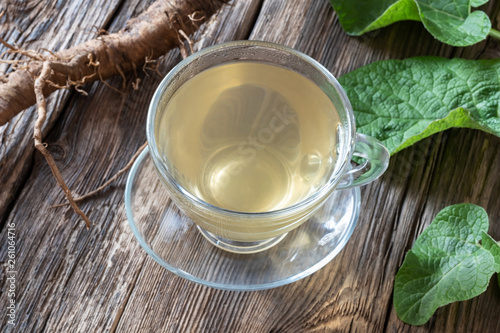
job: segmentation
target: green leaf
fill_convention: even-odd
[[[478,295],[485,291],[492,275],[495,271],[495,260],[492,253],[479,244],[482,238],[482,234],[488,231],[488,217],[483,208],[470,204],[460,204],[445,208],[439,213],[429,227],[418,237],[412,249],[408,252],[402,265],[396,276],[394,291],[394,305],[398,317],[407,323],[414,325],[421,325],[428,321],[438,307],[457,301],[469,299]]]
[[[331,0],[332,5],[338,15],[340,24],[347,33],[351,35],[361,35],[369,31],[375,30],[389,25],[395,22],[405,20],[415,20],[420,21],[419,12],[414,0],[381,0],[373,1],[363,0],[359,1],[347,0]]]
[[[442,42],[456,46],[468,46],[484,40],[488,35],[491,29],[491,23],[486,13],[479,11],[471,12],[471,8],[482,5],[489,0],[381,0],[377,1],[369,0],[331,0],[332,5],[338,15],[340,24],[349,35],[361,35],[367,32],[387,26],[395,22],[406,20],[422,21],[426,29],[436,38]]]
[[[493,256],[495,260],[495,269],[497,273],[500,273],[500,245],[490,236],[484,232],[482,234],[482,241],[483,247],[489,251]]]
[[[455,46],[466,46],[475,44],[485,39],[488,35],[491,29],[491,23],[486,13],[479,11],[471,12],[471,0],[415,0],[419,9],[421,20],[428,31],[436,38],[442,42]],[[481,3],[481,1],[476,1],[476,3]]]
[[[344,88],[352,104],[359,132],[373,136],[383,142],[392,154],[397,152],[434,133],[454,127],[479,129],[500,137],[500,59],[482,60],[447,59],[435,57],[418,57],[404,60],[389,60],[373,63],[342,76],[339,81]]]
[[[474,7],[478,7],[482,5],[487,3],[490,0],[471,0],[471,6]]]

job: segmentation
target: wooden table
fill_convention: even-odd
[[[500,291],[495,276],[484,294],[474,299],[441,307],[426,325],[414,328],[397,319],[392,302],[394,277],[404,257],[416,238],[442,208],[453,203],[471,202],[486,208],[492,222],[489,234],[500,240],[500,139],[476,130],[455,129],[433,136],[393,156],[388,172],[382,178],[363,189],[361,217],[352,238],[342,252],[324,268],[301,281],[275,289],[256,292],[236,292],[216,290],[187,281],[164,269],[146,254],[134,237],[126,221],[123,198],[125,176],[99,196],[80,204],[95,224],[89,231],[69,208],[48,208],[64,199],[41,155],[32,147],[32,128],[35,115],[32,108],[1,129],[0,180],[1,262],[7,261],[7,224],[16,223],[16,327],[8,326],[5,265],[1,268],[1,326],[9,332],[325,332],[347,331],[368,332],[500,332]],[[311,55],[337,76],[376,60],[424,55],[471,58],[491,58],[500,56],[500,44],[490,39],[469,48],[453,48],[434,40],[418,22],[403,22],[359,38],[348,37],[342,30],[336,15],[327,0],[235,0],[207,23],[195,37],[197,50],[212,44],[238,39],[256,39],[281,43]],[[77,193],[85,193],[94,189],[125,165],[134,153],[145,141],[145,124],[147,107],[161,76],[141,73],[140,90],[121,95],[102,83],[87,84],[88,98],[73,91],[61,91],[49,99],[50,117],[44,129],[44,139],[69,185]],[[99,27],[116,32],[129,18],[146,9],[152,0],[31,1],[12,1],[6,7],[8,15],[1,19],[0,35],[27,48],[59,50],[95,37]],[[159,61],[159,70],[163,75],[182,59],[176,49]],[[491,1],[484,8],[498,29],[500,1]],[[121,87],[121,77],[109,80],[110,86]]]

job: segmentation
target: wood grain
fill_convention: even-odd
[[[100,28],[107,28],[108,22],[123,0],[114,0],[105,2],[92,0],[84,3],[77,1],[30,1],[8,0],[0,4],[0,12],[6,12],[0,20],[0,37],[13,45],[19,45],[26,49],[39,51],[43,48],[56,51],[70,47],[96,37]],[[34,149],[33,138],[33,126],[37,115],[33,106],[12,119],[9,123],[4,126],[0,127],[0,183],[2,187],[0,194],[0,225],[3,224],[7,211],[22,187],[31,168]],[[47,120],[42,130],[44,136],[51,130],[57,117],[61,114],[72,92],[68,91],[60,91],[48,99],[47,112]],[[8,72],[10,69],[7,64],[0,64],[0,72]],[[19,59],[19,56],[13,54],[2,59],[6,60]],[[0,54],[7,51],[6,47],[0,44]]]
[[[484,206],[491,220],[490,235],[500,240],[500,139],[475,130],[454,129],[431,137],[393,156],[388,172],[379,180],[363,189],[361,218],[351,239],[342,252],[324,268],[308,278],[280,288],[256,292],[230,292],[203,287],[170,273],[145,254],[134,238],[127,224],[122,200],[124,179],[98,197],[82,205],[97,224],[87,232],[71,210],[47,208],[62,197],[40,155],[36,153],[33,168],[5,220],[16,223],[17,245],[18,326],[9,329],[3,316],[1,325],[14,332],[349,332],[500,332],[500,292],[495,276],[487,291],[477,298],[443,307],[423,326],[415,327],[404,324],[395,315],[392,303],[392,292],[394,277],[404,257],[416,238],[442,208],[453,203],[469,202]],[[229,40],[249,38],[277,42],[293,47],[316,58],[337,76],[376,60],[421,55],[437,55],[447,57],[484,58],[500,56],[500,43],[490,40],[468,48],[455,48],[441,44],[432,38],[418,22],[402,22],[363,37],[349,37],[341,29],[328,1],[236,0],[210,21],[198,36],[197,48]],[[80,193],[93,189],[127,163],[128,159],[145,140],[145,117],[148,103],[161,78],[152,73],[143,77],[141,89],[122,97],[100,83],[87,87],[90,97],[72,95],[62,108],[63,112],[46,139],[68,182]],[[126,0],[112,18],[111,29],[145,6],[145,1]],[[172,52],[159,63],[163,75],[180,59],[179,52]],[[484,9],[498,26],[500,3],[492,1]],[[6,228],[1,233],[1,261],[6,259]],[[0,308],[6,308],[6,296],[1,293]],[[6,283],[3,273],[0,280],[4,292]],[[119,87],[120,78],[110,82]]]

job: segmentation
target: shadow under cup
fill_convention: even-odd
[[[147,138],[153,162],[159,176],[176,205],[195,223],[202,234],[213,244],[225,250],[240,253],[252,253],[264,250],[276,244],[290,231],[309,219],[335,189],[362,185],[380,176],[387,167],[388,155],[384,147],[373,138],[356,134],[353,114],[349,101],[336,79],[321,65],[313,59],[295,50],[271,43],[251,41],[237,41],[209,47],[190,56],[176,66],[162,81],[154,95],[148,112],[147,127]],[[285,117],[287,111],[277,108],[271,112],[247,115],[243,112],[224,127],[224,112],[229,113],[226,101],[239,94],[250,94],[253,98],[247,98],[246,103],[263,100],[260,90],[243,82],[224,92],[206,113],[190,118],[192,110],[182,110],[179,116],[168,114],[168,105],[177,91],[193,77],[209,69],[222,65],[249,62],[277,66],[294,72],[310,80],[324,92],[333,105],[331,115],[336,121],[329,131],[330,140],[321,140],[317,145],[329,145],[328,166],[324,167],[322,181],[312,191],[296,194],[285,206],[265,211],[252,212],[251,200],[234,199],[230,192],[218,193],[222,201],[233,205],[228,208],[218,204],[218,200],[207,200],[213,191],[204,192],[192,186],[195,181],[203,183],[205,178],[217,173],[221,167],[206,156],[224,155],[226,159],[222,166],[238,162],[242,150],[225,146],[225,136],[239,136],[236,141],[247,142],[252,136],[245,129],[250,121],[253,133],[261,134],[266,147],[255,153],[265,154],[262,163],[275,164],[276,156],[284,156],[294,163],[301,165],[300,142],[308,140],[300,129],[304,121],[290,116],[287,128],[271,133],[269,124]],[[266,191],[252,191],[251,182],[247,182],[247,195],[261,198],[265,204],[268,200]],[[259,174],[263,182],[271,183],[280,177],[289,177],[285,170],[274,175]],[[350,162],[353,154],[365,158],[367,162],[351,171]],[[279,96],[273,96],[274,105],[287,105]],[[200,98],[200,91],[192,91],[192,99]],[[352,173],[362,174],[354,183]],[[224,192],[225,186],[222,178],[219,189]],[[205,130],[213,124],[215,131]],[[356,142],[362,142],[361,146],[357,149]],[[241,209],[235,200],[241,200]],[[199,144],[184,146],[195,141]],[[254,147],[264,146],[262,141]]]

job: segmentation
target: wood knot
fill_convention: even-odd
[[[67,155],[64,147],[58,144],[51,144],[46,147],[50,154],[51,154],[55,161],[61,161],[65,159]]]

